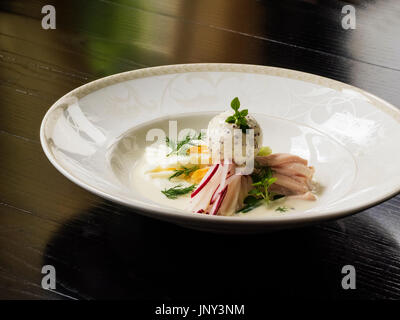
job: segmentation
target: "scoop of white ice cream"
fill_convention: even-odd
[[[218,162],[218,160],[226,160],[233,161],[237,164],[240,165],[244,163],[248,157],[253,157],[257,154],[262,143],[262,131],[257,121],[250,115],[246,116],[248,127],[253,130],[254,135],[253,137],[251,132],[246,134],[235,124],[227,123],[226,119],[232,115],[232,111],[226,111],[212,118],[208,126],[207,130],[208,146],[213,157],[213,163]]]

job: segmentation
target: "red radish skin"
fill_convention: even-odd
[[[217,170],[219,166],[219,164],[216,164],[211,173],[207,177],[203,183],[199,185],[197,189],[191,194],[191,198],[195,197],[203,188],[210,180]]]
[[[213,210],[212,215],[216,215],[223,201],[223,199],[224,199],[228,189],[228,186],[224,186],[226,187],[220,192],[220,194],[217,204],[216,203],[216,208]]]

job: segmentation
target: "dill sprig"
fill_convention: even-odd
[[[194,184],[188,187],[182,187],[182,185],[180,184],[171,188],[162,190],[161,192],[168,198],[171,199],[176,199],[178,196],[186,194],[192,192],[196,187],[196,185]]]
[[[172,149],[170,153],[167,154],[167,157],[174,154],[176,155],[181,154],[187,151],[187,147],[183,149],[182,147],[188,144],[192,139],[188,134],[184,139],[177,142],[176,142],[172,140],[168,137],[166,137],[166,145]]]
[[[276,211],[281,212],[286,212],[290,209],[284,206],[282,207],[278,207],[274,210]]]
[[[195,140],[202,140],[203,136],[202,132],[201,132],[197,135],[190,136],[189,134],[183,139],[176,142],[172,140],[167,136],[165,140],[167,146],[171,148],[172,150],[168,155],[167,153],[167,157],[174,154],[175,155],[185,155],[189,146],[194,144],[190,141]]]
[[[174,141],[172,140],[167,136],[165,140],[167,146],[174,150],[176,147],[176,145]]]
[[[203,140],[204,136],[204,133],[201,131],[200,131],[197,137],[197,140]]]
[[[198,167],[197,165],[192,167],[187,167],[183,166],[179,169],[175,169],[174,172],[176,172],[167,179],[171,180],[173,178],[180,177],[178,176],[184,175],[185,177],[189,176],[189,174],[199,169],[199,165]]]

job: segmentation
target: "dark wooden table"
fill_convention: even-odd
[[[62,176],[46,159],[39,142],[39,127],[43,116],[54,101],[72,89],[97,78],[124,71],[151,66],[180,63],[209,62],[247,63],[291,68],[321,75],[355,85],[400,106],[400,4],[399,0],[375,1],[351,1],[356,10],[356,29],[343,29],[341,8],[350,2],[314,0],[248,0],[85,0],[77,1],[1,0],[0,5],[0,298],[15,299],[90,299],[109,298],[182,300],[219,299],[245,301],[255,298],[318,298],[351,299],[400,298],[400,196],[351,217],[305,228],[262,235],[236,236],[217,235],[193,231],[143,217],[128,209],[102,199],[78,187]],[[55,265],[57,286],[53,292],[41,288],[42,265]],[[45,30],[41,28],[42,6],[52,4],[56,9],[56,30]],[[344,290],[341,285],[343,265],[353,265],[356,270],[356,290]]]

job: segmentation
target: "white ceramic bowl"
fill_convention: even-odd
[[[122,73],[97,80],[72,91],[60,99],[49,109],[42,122],[40,136],[43,149],[51,163],[71,181],[100,196],[133,208],[139,213],[192,228],[220,232],[259,232],[299,226],[320,221],[342,217],[374,205],[400,192],[400,112],[390,104],[360,89],[323,77],[291,70],[262,66],[227,64],[188,64],[148,68]],[[178,125],[199,129],[203,128],[212,115],[227,109],[232,98],[238,96],[243,105],[258,118],[264,133],[264,145],[270,145],[274,152],[289,152],[303,157],[316,167],[316,180],[324,186],[324,191],[314,207],[306,211],[261,217],[229,217],[195,214],[157,204],[133,188],[128,179],[137,149],[143,147],[141,128],[162,127],[168,119],[178,120]]]

